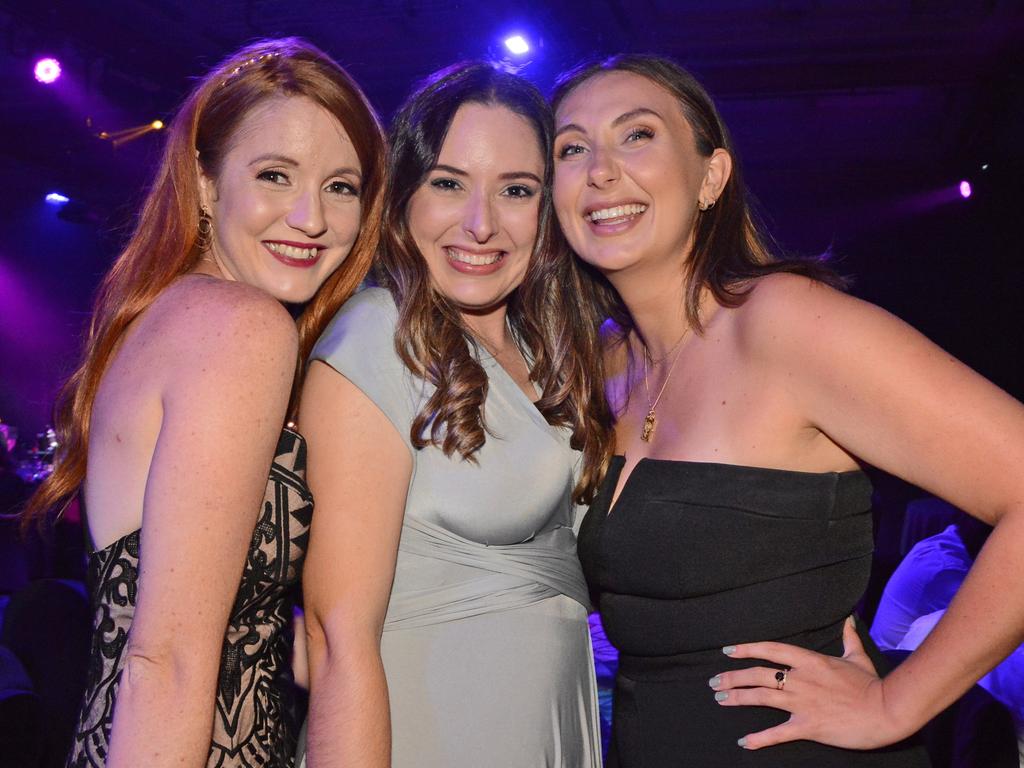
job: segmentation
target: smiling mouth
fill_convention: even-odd
[[[643,204],[635,203],[628,204],[593,210],[585,214],[584,218],[595,224],[606,225],[621,223],[641,214],[647,210],[647,206]]]
[[[264,241],[264,244],[271,252],[289,259],[304,261],[312,261],[316,259],[321,248],[313,247],[303,248],[277,242]]]
[[[495,251],[484,254],[471,253],[454,247],[445,247],[446,256],[451,260],[456,262],[473,266],[487,266],[496,263],[506,256],[504,251]]]

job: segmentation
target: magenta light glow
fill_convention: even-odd
[[[961,196],[965,199],[969,198],[972,194],[972,187],[969,181],[964,180],[959,183],[959,192]]]
[[[34,68],[34,75],[37,81],[44,84],[50,84],[57,80],[61,74],[61,67],[59,61],[54,58],[45,58],[38,61]]]

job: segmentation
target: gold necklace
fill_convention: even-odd
[[[650,392],[648,378],[648,360],[651,359],[652,366],[654,363],[645,344],[644,346],[644,378],[645,390],[649,408],[648,412],[644,420],[640,439],[644,442],[651,442],[657,424],[656,413],[656,408],[666,389],[675,367],[681,354],[681,344],[690,329],[688,325],[676,343],[664,357],[658,362],[663,362],[673,350],[677,350],[674,358],[660,390],[652,403],[650,397]]]

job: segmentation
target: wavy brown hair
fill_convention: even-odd
[[[399,313],[395,342],[396,350],[410,371],[434,385],[435,391],[413,421],[410,437],[417,449],[431,444],[469,461],[486,440],[486,426],[482,409],[488,390],[488,377],[474,354],[478,344],[455,306],[432,283],[428,269],[408,225],[409,201],[434,167],[457,109],[467,104],[499,105],[524,118],[534,130],[545,164],[537,237],[524,281],[509,297],[507,312],[511,331],[532,357],[530,376],[542,393],[536,405],[549,423],[571,429],[573,447],[583,452],[585,468],[573,493],[580,503],[591,500],[611,453],[609,410],[602,389],[598,319],[591,304],[577,300],[583,289],[583,278],[554,221],[551,197],[553,129],[552,113],[540,92],[530,82],[481,61],[453,65],[430,76],[412,93],[397,114],[391,130],[390,175],[385,199],[381,256],[378,262],[379,282],[393,294]]]
[[[296,38],[259,41],[232,54],[198,82],[169,126],[165,148],[132,235],[99,287],[80,365],[64,385],[55,403],[55,423],[60,445],[53,473],[45,480],[27,505],[22,524],[44,520],[49,511],[63,508],[77,494],[85,477],[91,412],[98,387],[117,344],[132,321],[145,311],[176,278],[193,270],[202,253],[198,230],[200,209],[199,172],[216,180],[237,128],[254,107],[276,96],[301,96],[311,99],[338,119],[354,145],[362,170],[361,230],[351,252],[308,303],[298,319],[299,347],[296,368],[298,378],[311,347],[335,311],[355,290],[370,267],[377,246],[385,176],[385,139],[379,120],[360,88],[335,61],[311,44]],[[291,411],[299,388],[293,387]]]
[[[712,99],[694,76],[670,59],[652,54],[622,54],[601,60],[584,63],[558,76],[552,97],[554,111],[576,89],[595,77],[612,72],[628,72],[644,77],[674,96],[694,135],[696,150],[702,157],[710,157],[716,148],[725,149],[733,159],[732,172],[714,207],[699,214],[692,249],[684,265],[687,287],[685,306],[687,319],[696,332],[702,332],[699,304],[702,290],[707,287],[722,306],[736,307],[744,302],[756,278],[778,272],[797,273],[842,289],[846,283],[820,259],[779,258],[772,253],[778,251],[771,238],[753,215],[739,160],[729,133]],[[597,270],[584,268],[591,279],[586,289],[600,313],[613,320],[619,331],[612,336],[624,337],[632,327],[632,319],[617,293]]]

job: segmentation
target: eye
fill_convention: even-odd
[[[654,137],[654,133],[651,129],[640,127],[631,130],[626,137],[626,142],[634,142],[646,139],[650,139]]]
[[[460,189],[461,187],[460,183],[455,179],[448,177],[441,177],[433,179],[429,182],[431,187],[443,191],[452,191]]]
[[[265,170],[256,175],[258,179],[270,182],[274,184],[283,184],[288,182],[288,178],[286,174],[277,170]]]
[[[502,194],[507,197],[521,199],[528,199],[533,197],[536,193],[535,189],[525,184],[513,184],[503,190]]]
[[[351,183],[339,180],[336,180],[327,185],[326,190],[331,193],[346,196],[350,196],[359,197],[359,191],[357,187]]]
[[[559,159],[564,159],[571,156],[580,154],[585,151],[584,147],[580,144],[571,142],[562,146],[559,150],[557,155]]]

